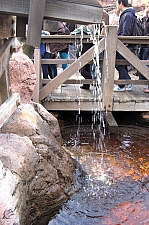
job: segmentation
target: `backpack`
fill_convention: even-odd
[[[132,35],[135,36],[144,36],[144,32],[145,34],[144,30],[141,20],[136,17],[138,16],[134,16],[134,25]]]
[[[148,16],[144,16],[146,17],[143,17],[141,21],[142,23],[144,35],[148,35],[149,33],[149,17]]]

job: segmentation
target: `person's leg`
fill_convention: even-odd
[[[52,79],[57,76],[57,65],[55,64],[51,64],[52,72]],[[56,55],[54,54],[52,54],[52,59],[55,59],[56,57]]]
[[[81,70],[81,75],[86,79],[92,79],[92,76],[90,70],[90,64],[86,64]],[[88,84],[82,84],[84,85],[80,87],[83,89],[88,89],[89,90],[90,85]]]
[[[119,79],[121,80],[125,79],[123,80],[131,79],[131,78],[128,73],[127,67],[124,65],[117,65],[115,66],[119,73]],[[124,59],[117,51],[116,53],[116,59]],[[120,88],[124,88],[126,86],[124,85],[119,85]]]
[[[42,67],[43,75],[43,79],[48,79],[49,71],[49,65],[47,64],[43,64],[41,65]],[[50,57],[49,53],[47,51],[44,55],[43,59],[49,59]]]
[[[62,59],[68,59],[68,52],[59,52],[61,60]],[[68,64],[62,64],[62,69],[65,70],[68,66]]]
[[[140,50],[140,54],[138,56],[139,59],[143,60],[147,60],[148,58],[148,47],[141,47]],[[139,80],[146,80],[146,79],[143,75],[139,73]]]
[[[48,69],[48,65],[46,64],[42,64],[41,67],[42,65],[43,78],[44,79],[48,79],[48,73],[49,73]]]
[[[69,47],[69,57],[70,59],[74,59],[75,57],[75,51],[74,53],[75,45],[74,44],[70,44]]]

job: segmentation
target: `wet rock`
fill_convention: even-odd
[[[32,105],[28,104],[21,104],[15,112],[2,127],[2,132],[0,135],[0,185],[4,188],[0,188],[0,195],[1,209],[0,220],[3,225],[6,221],[8,216],[13,222],[9,224],[17,223],[23,225],[31,224],[36,218],[38,218],[46,211],[57,205],[66,199],[73,193],[74,175],[76,167],[76,164],[70,156],[61,146],[61,135],[57,120],[41,106],[37,104]]]

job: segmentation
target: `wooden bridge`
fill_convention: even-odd
[[[149,64],[149,60],[143,61],[139,60],[137,56],[132,53],[124,44],[142,44],[149,43],[148,37],[117,37],[117,26],[107,26],[107,32],[105,36],[100,38],[98,46],[99,55],[103,51],[105,52],[104,56],[103,65],[102,81],[101,88],[102,92],[100,93],[92,86],[90,91],[80,89],[80,85],[86,83],[95,84],[97,80],[85,80],[80,74],[78,70],[86,64],[92,61],[95,49],[95,45],[90,49],[82,56],[75,60],[63,60],[59,59],[45,60],[40,60],[40,56],[35,63],[37,65],[44,63],[58,64],[65,62],[71,63],[68,68],[52,80],[45,80],[41,79],[41,70],[39,66],[38,84],[40,84],[35,96],[40,96],[35,101],[41,101],[44,106],[47,110],[82,110],[89,111],[93,109],[111,112],[114,111],[149,111],[149,94],[143,92],[143,85],[149,84],[149,68],[145,65]],[[138,70],[141,74],[147,78],[147,80],[140,80],[134,79],[134,75],[132,80],[117,80],[115,76],[116,71],[115,68],[115,64],[120,64],[131,65]],[[133,84],[133,88],[132,91],[118,92],[113,92],[114,84]],[[55,37],[50,36],[48,37],[42,38],[42,42],[46,42],[50,43],[55,41]],[[126,60],[119,61],[115,59],[116,51],[123,55]],[[73,40],[74,42],[74,37],[64,36],[63,41],[69,41],[70,44]],[[89,36],[84,36],[83,42],[89,42],[90,40]],[[99,98],[102,93],[102,99],[102,104],[99,103]],[[56,36],[57,41],[60,42],[61,37]],[[59,86],[64,83],[68,85],[65,87]],[[42,89],[42,83],[46,83],[46,87],[45,85]],[[78,40],[79,42],[80,37],[76,37]]]

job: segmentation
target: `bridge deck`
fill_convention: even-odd
[[[65,88],[60,86],[50,95],[42,101],[43,106],[48,110],[70,110],[68,111],[75,110],[90,111],[94,109],[96,109],[100,110],[101,108],[101,104],[100,104],[98,92],[97,92],[95,87],[91,86],[89,90],[83,90],[80,88],[81,84],[67,84]],[[149,93],[144,93],[143,90],[144,86],[142,85],[133,85],[133,87],[132,91],[118,92],[114,92],[113,99],[113,111],[149,111]],[[138,78],[132,75],[132,79],[138,79]]]

